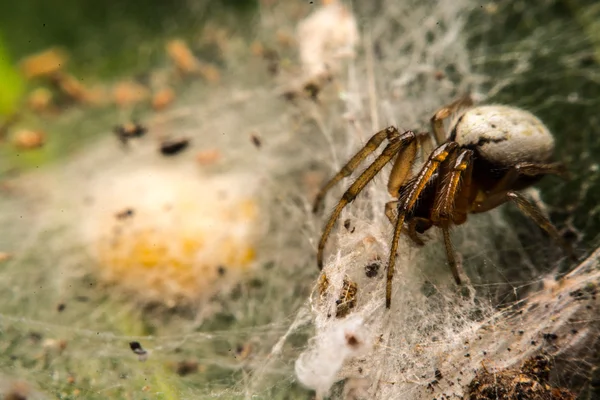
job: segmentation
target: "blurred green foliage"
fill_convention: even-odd
[[[15,112],[17,108],[24,91],[24,83],[22,78],[16,68],[4,44],[3,38],[0,34],[0,122],[1,124],[2,118],[10,115]]]
[[[74,73],[85,75],[94,75],[100,77],[112,76],[119,71],[139,72],[162,55],[162,40],[174,36],[187,36],[198,32],[207,19],[214,20],[235,18],[238,22],[236,26],[247,29],[257,5],[257,0],[232,0],[218,1],[202,0],[191,2],[184,0],[128,0],[124,1],[62,0],[49,1],[43,0],[29,0],[11,3],[11,7],[5,7],[0,14],[0,31],[7,39],[6,46],[16,59],[53,46],[65,47],[72,55]]]
[[[583,29],[586,34],[587,38],[592,44],[594,48],[594,53],[597,63],[600,63],[600,2],[587,0],[565,0],[565,4],[573,14],[578,23]]]

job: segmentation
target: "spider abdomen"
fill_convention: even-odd
[[[512,165],[522,162],[545,162],[551,158],[554,148],[554,138],[541,120],[529,112],[518,108],[501,105],[476,106],[464,112],[453,127],[450,139],[455,141],[462,147],[470,148],[476,151],[480,157],[495,165]]]

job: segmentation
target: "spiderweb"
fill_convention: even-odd
[[[270,76],[266,61],[249,53],[253,38],[231,36],[226,56],[227,66],[220,86],[192,84],[169,112],[144,114],[151,135],[125,153],[112,137],[103,139],[51,168],[11,180],[1,199],[1,246],[14,256],[0,264],[0,287],[5,294],[0,310],[0,390],[26,391],[31,398],[303,398],[330,395],[334,398],[454,398],[466,395],[466,386],[484,371],[499,375],[543,350],[553,357],[550,383],[594,399],[599,329],[597,315],[598,253],[594,253],[562,282],[554,282],[554,276],[573,269],[553,243],[524,218],[507,207],[477,216],[451,233],[468,283],[458,290],[453,283],[437,233],[428,234],[423,249],[401,242],[391,311],[384,311],[384,274],[391,229],[382,209],[389,196],[385,185],[386,170],[344,211],[326,250],[325,280],[318,277],[314,256],[324,217],[309,212],[316,188],[377,130],[392,124],[404,129],[427,129],[427,120],[438,107],[469,90],[479,101],[515,104],[538,114],[557,136],[557,155],[571,167],[574,179],[566,183],[549,180],[527,195],[537,199],[582,255],[598,244],[599,211],[597,150],[598,52],[597,30],[588,21],[594,7],[553,0],[532,8],[526,2],[420,1],[382,1],[354,3],[361,39],[354,58],[327,60],[339,66],[333,81],[323,86],[317,103],[299,88],[310,78],[302,74],[297,50],[303,37],[292,40],[297,24],[320,4],[262,1],[255,36],[266,47],[278,50],[279,77]],[[139,295],[160,271],[138,276],[139,287],[122,288],[99,279],[97,258],[91,250],[96,239],[88,223],[99,210],[120,210],[119,194],[103,197],[108,183],[133,176],[131,171],[160,171],[162,175],[151,180],[149,192],[126,194],[134,206],[179,189],[185,199],[205,197],[208,189],[252,197],[258,209],[250,238],[256,257],[246,271],[208,279],[209,293],[185,303],[161,304]],[[156,139],[166,131],[193,138],[191,148],[176,158],[166,160],[156,152]],[[197,166],[196,154],[217,148],[221,161]],[[328,211],[351,180],[346,180],[326,198]],[[225,188],[190,183],[216,177],[227,183]],[[129,342],[139,342],[147,354],[142,357],[131,352]],[[190,220],[204,215],[192,206]],[[101,203],[90,209],[90,195]],[[176,233],[160,240],[176,241]]]

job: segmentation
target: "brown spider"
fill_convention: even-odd
[[[574,258],[572,250],[562,239],[557,230],[538,208],[518,192],[536,183],[545,175],[568,176],[564,164],[551,162],[554,145],[553,136],[539,119],[527,111],[504,105],[473,106],[471,98],[466,96],[438,110],[431,119],[433,134],[408,131],[401,133],[392,126],[376,133],[319,192],[315,200],[313,211],[317,213],[327,192],[342,179],[350,175],[366,157],[376,150],[385,139],[389,141],[381,154],[365,170],[346,191],[336,206],[323,231],[318,247],[317,257],[319,269],[323,268],[323,252],[330,233],[343,208],[355,198],[386,164],[394,160],[388,183],[388,191],[396,200],[386,203],[385,212],[394,227],[387,272],[386,295],[386,307],[390,309],[395,260],[399,239],[403,229],[417,246],[425,243],[417,236],[434,226],[441,228],[450,269],[457,284],[461,283],[449,232],[452,225],[460,225],[466,221],[468,213],[481,213],[497,207],[508,201],[515,203],[520,210],[551,236]],[[417,175],[410,176],[420,148],[428,156]],[[450,125],[450,136],[446,136],[443,121],[455,113],[457,117]],[[437,143],[434,149],[432,138]]]

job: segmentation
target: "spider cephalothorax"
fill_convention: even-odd
[[[424,244],[418,235],[435,226],[441,228],[450,268],[457,284],[461,283],[449,232],[451,226],[465,223],[468,213],[481,213],[495,208],[508,201],[515,203],[521,211],[533,220],[556,240],[572,255],[571,249],[562,239],[556,229],[538,208],[518,192],[534,184],[545,175],[567,175],[563,164],[551,162],[554,145],[553,137],[543,123],[531,113],[514,107],[499,105],[492,105],[472,107],[471,99],[466,96],[439,110],[431,119],[433,134],[408,131],[401,133],[394,127],[389,127],[373,135],[366,144],[321,190],[315,199],[314,212],[318,210],[327,191],[343,178],[350,175],[365,158],[377,149],[386,138],[388,143],[380,155],[375,159],[346,191],[336,206],[324,230],[319,243],[317,256],[319,269],[323,267],[323,251],[330,232],[344,207],[353,200],[387,163],[394,161],[388,183],[388,191],[396,200],[387,203],[385,212],[395,228],[389,256],[386,291],[386,307],[390,308],[395,261],[399,238],[403,229],[418,246]],[[418,173],[411,175],[420,148],[426,158]],[[443,123],[449,117],[464,109],[450,125],[450,136],[446,135]],[[435,139],[436,147],[431,142]]]

